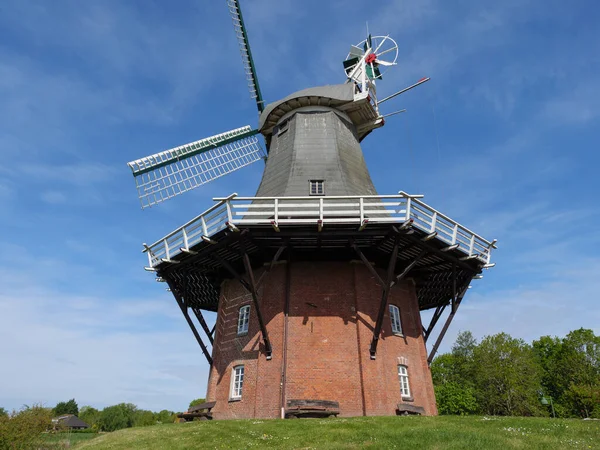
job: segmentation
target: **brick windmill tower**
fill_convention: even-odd
[[[238,0],[228,0],[249,86],[259,112],[258,126],[240,128],[130,162],[143,208],[153,205],[260,160],[266,160],[265,170],[255,197],[240,197],[235,194],[215,199],[214,205],[184,225],[144,249],[148,257],[148,268],[167,284],[210,365],[207,395],[215,418],[288,417],[325,414],[355,415],[437,414],[429,365],[473,278],[480,277],[483,268],[493,267],[489,257],[496,241],[488,241],[421,201],[421,196],[403,193],[381,195],[376,192],[364,160],[360,143],[373,130],[384,125],[384,116],[379,107],[386,101],[430,79],[426,78],[386,98],[377,99],[376,86],[385,70],[395,64],[399,48],[389,36],[369,37],[352,48],[343,65],[347,77],[344,84],[307,88],[264,106]],[[446,308],[451,311],[429,354],[425,344]],[[217,312],[216,325],[210,330],[202,311]],[[420,312],[434,309],[430,324],[423,326]],[[266,153],[259,144],[258,134],[264,137]]]

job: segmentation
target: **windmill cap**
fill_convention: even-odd
[[[343,83],[345,84],[329,85],[309,88],[298,91],[278,101],[268,104],[260,115],[258,128],[261,133],[266,136],[271,134],[274,127],[284,115],[288,114],[292,110],[307,106],[326,106],[335,108],[354,101],[354,83]]]

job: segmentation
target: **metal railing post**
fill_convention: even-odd
[[[204,216],[201,216],[201,219],[202,231],[203,229],[202,233],[204,236],[208,236],[208,232],[206,222]]]
[[[433,214],[432,219],[432,223],[430,231],[432,233],[436,231],[437,223],[437,212],[436,210]]]
[[[164,239],[163,242],[164,242],[165,252],[166,259],[170,259],[170,250],[167,239]]]
[[[323,213],[324,207],[324,200],[322,196],[319,200],[319,218],[321,221],[321,222],[323,221],[324,211]]]
[[[229,223],[233,223],[233,218],[231,208],[230,200],[229,199],[224,203],[226,203],[227,215],[228,219],[227,219]]]
[[[188,240],[187,233],[185,229],[186,228],[182,228],[182,232],[184,244],[184,248],[187,250],[189,250]]]
[[[359,208],[360,222],[361,226],[363,224],[364,216],[364,199],[365,198],[361,197],[359,199]]]

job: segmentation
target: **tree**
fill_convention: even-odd
[[[8,417],[8,412],[5,408],[1,407],[0,408],[0,417]]]
[[[199,398],[191,401],[189,405],[190,408],[194,406],[196,406],[200,404],[205,403],[205,398]]]
[[[172,423],[173,421],[172,417],[174,413],[171,411],[165,410],[161,410],[160,412],[155,414],[155,418],[156,422],[163,423]]]
[[[563,339],[545,336],[534,342],[533,347],[542,370],[542,382],[544,393],[550,395],[557,403],[556,409],[560,416],[573,417],[588,417],[593,415],[596,408],[600,408],[600,337],[596,336],[592,330],[582,328],[571,332]]]
[[[147,410],[136,410],[134,416],[134,421],[133,426],[136,427],[144,426],[148,426],[156,424],[155,414],[151,411]]]
[[[99,410],[90,406],[83,406],[80,410],[79,414],[79,418],[85,422],[93,428],[98,427],[101,413]]]
[[[470,331],[465,331],[459,333],[455,342],[451,349],[451,353],[454,358],[454,367],[453,371],[454,375],[454,381],[466,387],[472,387],[474,384],[475,369],[474,360],[474,351],[477,346],[477,342]]]
[[[43,437],[42,433],[51,427],[51,411],[39,405],[34,405],[30,407],[26,406],[21,410],[8,415],[0,415],[0,449],[35,449],[40,448],[43,444]]]
[[[478,405],[473,388],[462,386],[454,382],[449,382],[435,387],[436,400],[439,414],[446,415],[465,415],[477,413]]]
[[[541,384],[540,371],[532,348],[522,340],[513,338],[504,332],[483,339],[473,352],[474,369],[477,400],[483,413],[497,415],[536,415],[541,413],[537,392]]]
[[[78,406],[74,399],[72,399],[66,402],[59,402],[52,411],[55,416],[65,415],[66,414],[78,415]]]
[[[122,403],[120,404],[104,408],[100,415],[98,424],[101,430],[110,432],[125,428],[132,427],[134,424],[137,407],[130,403]]]

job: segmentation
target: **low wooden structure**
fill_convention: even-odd
[[[302,417],[336,417],[340,412],[339,402],[335,401],[319,400],[305,400],[294,399],[286,401],[285,417],[290,419]]]
[[[425,411],[423,407],[417,406],[412,405],[404,403],[399,403],[398,405],[397,414],[400,415],[424,415]]]
[[[191,407],[186,412],[178,414],[177,417],[186,421],[186,422],[193,421],[194,418],[198,418],[200,420],[212,420],[212,414],[211,409],[215,406],[216,402],[207,402]]]

